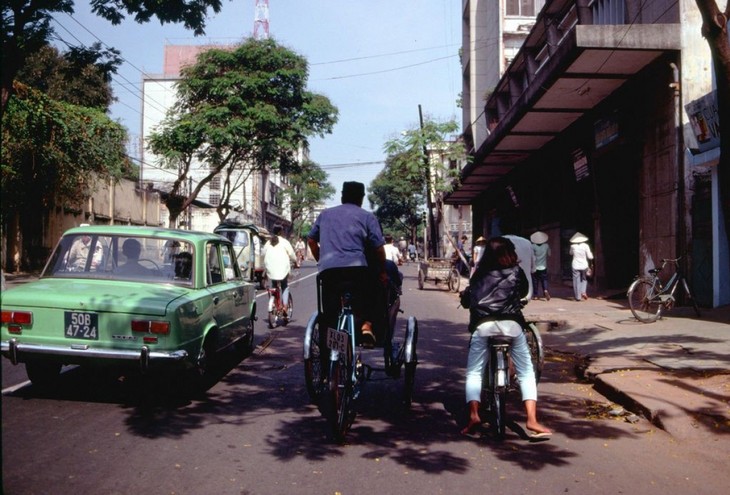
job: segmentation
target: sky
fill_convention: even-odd
[[[310,139],[310,158],[324,169],[338,193],[327,201],[327,206],[338,204],[342,181],[354,180],[369,184],[383,167],[385,158],[383,147],[386,141],[400,135],[402,131],[419,127],[419,104],[425,117],[440,121],[462,118],[457,103],[461,90],[461,69],[458,54],[461,43],[461,2],[450,0],[269,0],[269,36],[307,59],[310,67],[308,89],[328,97],[339,110],[339,120],[331,134]],[[114,96],[119,100],[111,108],[111,118],[126,126],[133,142],[141,134],[142,74],[162,74],[164,45],[231,44],[253,35],[256,0],[223,0],[221,13],[209,15],[205,35],[196,37],[180,25],[161,24],[155,19],[145,24],[138,24],[130,17],[117,27],[91,13],[88,0],[77,0],[74,15],[59,14],[55,15],[56,45],[62,48],[64,44],[89,46],[95,42],[120,50],[124,61],[113,81]]]

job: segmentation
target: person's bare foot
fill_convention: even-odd
[[[460,433],[463,435],[471,435],[475,433],[477,429],[481,426],[481,421],[478,417],[475,421],[475,419],[470,419],[466,427],[463,428]]]
[[[537,422],[528,422],[526,425],[527,429],[533,433],[538,434],[549,435],[553,433],[550,429],[544,426]]]

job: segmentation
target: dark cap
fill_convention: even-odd
[[[364,184],[359,182],[353,181],[343,182],[342,191],[342,197],[352,197],[361,198],[365,196],[365,188]]]

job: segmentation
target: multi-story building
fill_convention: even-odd
[[[281,190],[286,187],[285,179],[278,173],[266,171],[256,171],[247,176],[229,203],[234,208],[230,216],[244,222],[250,222],[270,229],[276,224],[281,224],[287,227],[291,224]],[[145,75],[143,81],[142,137],[144,142],[165,117],[167,112],[175,102],[176,97],[175,84],[180,78],[180,69],[184,66],[193,63],[198,54],[208,49],[223,47],[204,45],[166,45],[164,53],[163,73],[159,75]],[[216,210],[222,199],[221,177],[217,176],[204,186],[190,210],[178,218],[178,225],[173,226],[205,231],[212,231],[220,220]],[[177,171],[160,167],[155,156],[145,146],[141,151],[142,159],[141,180],[145,185],[149,184],[165,196],[178,176]],[[193,165],[184,193],[191,191],[200,179],[208,175],[208,164],[198,162]],[[300,150],[300,160],[306,159],[306,150]]]
[[[648,3],[625,0],[547,0],[524,42],[482,107],[486,138],[473,149],[472,160],[462,169],[460,186],[445,199],[447,203],[472,205],[475,234],[494,235],[500,233],[500,220],[506,220],[525,236],[538,229],[549,233],[553,255],[549,269],[555,280],[567,279],[570,271],[569,239],[577,230],[588,236],[596,254],[596,285],[601,289],[625,290],[635,275],[659,265],[661,258],[682,257],[698,300],[706,306],[730,303],[730,260],[718,196],[719,127],[713,93],[712,63],[709,48],[701,33],[701,17],[694,0],[656,0]],[[465,105],[464,114],[473,110]]]

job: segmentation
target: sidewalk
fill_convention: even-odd
[[[544,343],[548,348],[587,357],[590,362],[582,374],[593,383],[597,391],[630,411],[643,416],[678,439],[697,439],[704,436],[715,441],[730,433],[730,305],[712,309],[702,308],[702,318],[696,319],[692,308],[675,307],[656,322],[647,324],[639,322],[631,314],[624,294],[603,294],[579,303],[573,299],[572,287],[552,285],[550,301],[540,300],[530,302],[524,311],[527,317],[540,322]]]

